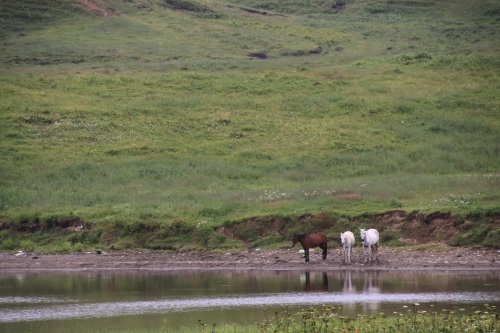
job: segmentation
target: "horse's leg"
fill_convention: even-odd
[[[351,263],[351,256],[352,246],[350,245],[348,245],[347,252],[347,259],[348,257],[347,262],[350,263]]]
[[[327,256],[327,244],[324,244],[322,248],[323,250],[323,260],[326,260]]]
[[[375,260],[376,249],[376,245],[375,244],[371,244],[373,245],[370,245],[370,260],[373,261]]]
[[[308,247],[304,247],[305,255],[305,262],[308,263],[309,261],[309,249]]]

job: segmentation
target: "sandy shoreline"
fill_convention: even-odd
[[[326,261],[321,260],[320,251],[311,252],[310,263],[306,264],[296,248],[289,250],[267,250],[226,253],[207,252],[203,253],[178,253],[158,251],[144,252],[75,253],[71,254],[0,253],[0,270],[5,271],[20,270],[24,271],[39,270],[47,271],[74,270],[129,270],[138,269],[161,270],[302,270],[320,270],[324,271],[337,270],[500,270],[500,250],[476,250],[461,248],[453,248],[437,251],[425,250],[380,248],[380,262],[365,263],[360,247],[354,250],[352,264],[343,264],[341,249],[334,249],[330,250]]]

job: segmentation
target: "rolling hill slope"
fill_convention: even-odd
[[[459,216],[498,216],[500,122],[498,116],[500,25],[500,4],[492,0],[479,4],[466,1],[391,0],[377,1],[359,0],[345,1],[98,0],[18,1],[4,0],[0,8],[0,221],[11,224],[83,221],[100,230],[93,238],[70,241],[70,247],[105,243],[102,228],[123,227],[122,246],[139,246],[136,240],[126,241],[142,223],[172,227],[172,238],[194,231],[212,236],[223,224],[258,217],[278,216],[287,219],[318,213],[344,217],[354,226],[359,216],[397,209],[425,212],[450,211]],[[485,236],[500,229],[496,217],[478,234]],[[7,241],[7,231],[0,240]]]

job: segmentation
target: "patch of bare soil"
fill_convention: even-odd
[[[119,15],[116,11],[108,7],[107,6],[107,1],[105,0],[81,0],[80,2],[82,7],[87,11],[96,15],[104,17],[115,16]]]
[[[500,251],[492,249],[486,250],[477,250],[462,248],[451,248],[436,244],[436,250],[431,250],[388,248],[380,247],[379,262],[365,263],[362,249],[358,247],[353,250],[352,264],[344,264],[340,248],[329,249],[327,261],[321,260],[321,250],[311,251],[310,263],[306,264],[297,247],[292,249],[249,251],[230,253],[179,253],[158,251],[146,252],[124,252],[64,254],[0,253],[0,270],[121,270],[140,269],[163,270],[270,270],[320,270],[324,271],[337,270],[500,270]]]

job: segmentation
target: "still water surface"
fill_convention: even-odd
[[[384,312],[403,311],[403,306],[419,303],[422,308],[426,307],[454,309],[490,304],[500,306],[500,271],[442,271],[438,272],[414,271],[178,271],[139,271],[63,272],[0,272],[0,332],[57,332],[74,331],[79,327],[88,331],[160,329],[165,328],[174,330],[182,326],[197,326],[199,320],[210,325],[228,323],[255,323],[274,316],[274,311],[297,310],[313,306],[334,305],[346,316]]]

